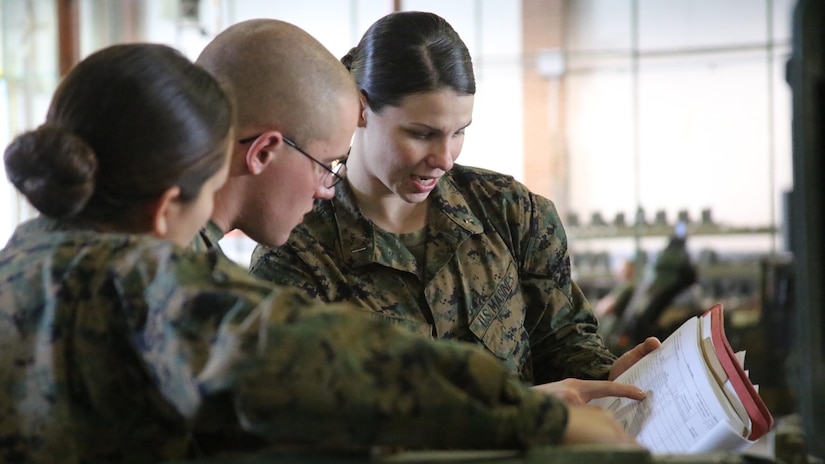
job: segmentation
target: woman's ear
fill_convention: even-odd
[[[249,148],[246,154],[246,166],[249,173],[253,175],[257,175],[263,172],[267,166],[274,158],[274,149],[282,142],[283,136],[279,131],[267,131],[256,139]]]
[[[176,185],[165,190],[162,195],[149,206],[152,223],[152,231],[154,235],[161,238],[165,238],[169,232],[170,228],[170,214],[173,214],[177,206],[176,200],[180,197],[180,188]]]
[[[362,128],[366,127],[367,113],[369,110],[368,102],[366,93],[362,90],[359,94],[360,109],[359,113],[359,117],[357,127]]]

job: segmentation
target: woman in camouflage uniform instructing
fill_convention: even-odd
[[[532,385],[568,379],[611,379],[659,343],[651,340],[617,363],[596,332],[597,322],[581,290],[572,279],[566,236],[553,202],[531,192],[510,176],[456,164],[472,115],[476,82],[469,52],[457,33],[441,16],[422,12],[400,12],[385,16],[372,25],[358,44],[342,60],[353,76],[360,91],[361,113],[347,165],[347,181],[340,184],[333,199],[317,201],[315,209],[293,232],[286,245],[276,248],[258,247],[253,256],[251,273],[267,280],[300,288],[319,301],[356,303],[377,318],[390,321],[427,336],[465,341],[484,347],[500,359],[509,371]]]

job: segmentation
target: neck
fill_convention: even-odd
[[[429,200],[419,203],[408,203],[393,195],[375,198],[359,194],[357,190],[353,189],[359,206],[364,214],[378,227],[388,232],[397,233],[411,233],[422,229],[426,225]]]
[[[349,160],[348,159],[347,181],[354,193],[357,204],[365,216],[381,229],[394,233],[408,233],[418,231],[426,225],[427,213],[429,199],[419,203],[410,203],[405,201],[393,192],[388,190],[380,181],[370,174],[355,152],[355,146]]]
[[[243,206],[241,202],[242,196],[236,185],[234,185],[233,179],[229,179],[223,187],[216,192],[214,200],[214,208],[210,219],[225,233],[235,229]]]

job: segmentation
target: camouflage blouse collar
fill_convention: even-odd
[[[356,203],[351,187],[344,181],[336,187],[336,194],[332,202],[334,218],[344,257],[357,263],[364,264],[378,260],[378,252],[375,248],[378,234],[386,233],[376,227],[363,213]],[[473,212],[462,194],[454,184],[451,176],[448,172],[440,181],[431,194],[431,199],[439,214],[428,221],[428,228],[436,227],[438,231],[458,236],[464,236],[482,233],[484,229],[481,221]]]
[[[473,212],[464,195],[458,188],[452,178],[451,171],[446,174],[440,181],[431,195],[431,199],[439,212],[445,217],[470,234],[481,234],[484,230],[483,223]],[[459,165],[453,169],[462,169]]]
[[[214,249],[220,250],[219,242],[225,235],[223,230],[214,222],[210,219],[207,223],[201,230],[197,239],[193,244],[198,251],[206,251]]]
[[[39,216],[21,223],[17,227],[6,245],[8,246],[54,232],[64,232],[86,230],[86,228],[80,226],[64,220],[53,219],[43,216]]]
[[[119,243],[133,244],[144,242],[163,242],[147,234],[134,234],[115,232],[102,232],[96,231],[81,223],[67,219],[54,219],[43,216],[39,216],[22,223],[17,226],[12,236],[6,245],[8,247],[39,243],[47,243],[51,245],[67,242],[90,244],[97,243],[104,243],[108,244]]]

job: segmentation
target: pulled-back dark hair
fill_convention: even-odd
[[[4,159],[8,179],[44,215],[57,218],[71,217],[85,221],[114,223],[126,218],[140,206],[159,197],[168,187],[179,186],[181,201],[188,201],[197,197],[204,182],[214,175],[225,163],[232,120],[232,110],[228,96],[211,76],[171,47],[155,44],[125,44],[108,47],[91,55],[78,64],[63,80],[54,94],[45,123],[37,129],[18,136],[6,149]]]
[[[409,95],[437,90],[448,89],[467,95],[475,95],[475,81],[471,58],[466,46],[453,28],[440,16],[431,13],[410,11],[393,13],[381,18],[368,29],[357,46],[352,49],[341,61],[351,72],[361,92],[366,95],[370,109],[377,113],[386,106],[398,106],[403,98]]]

